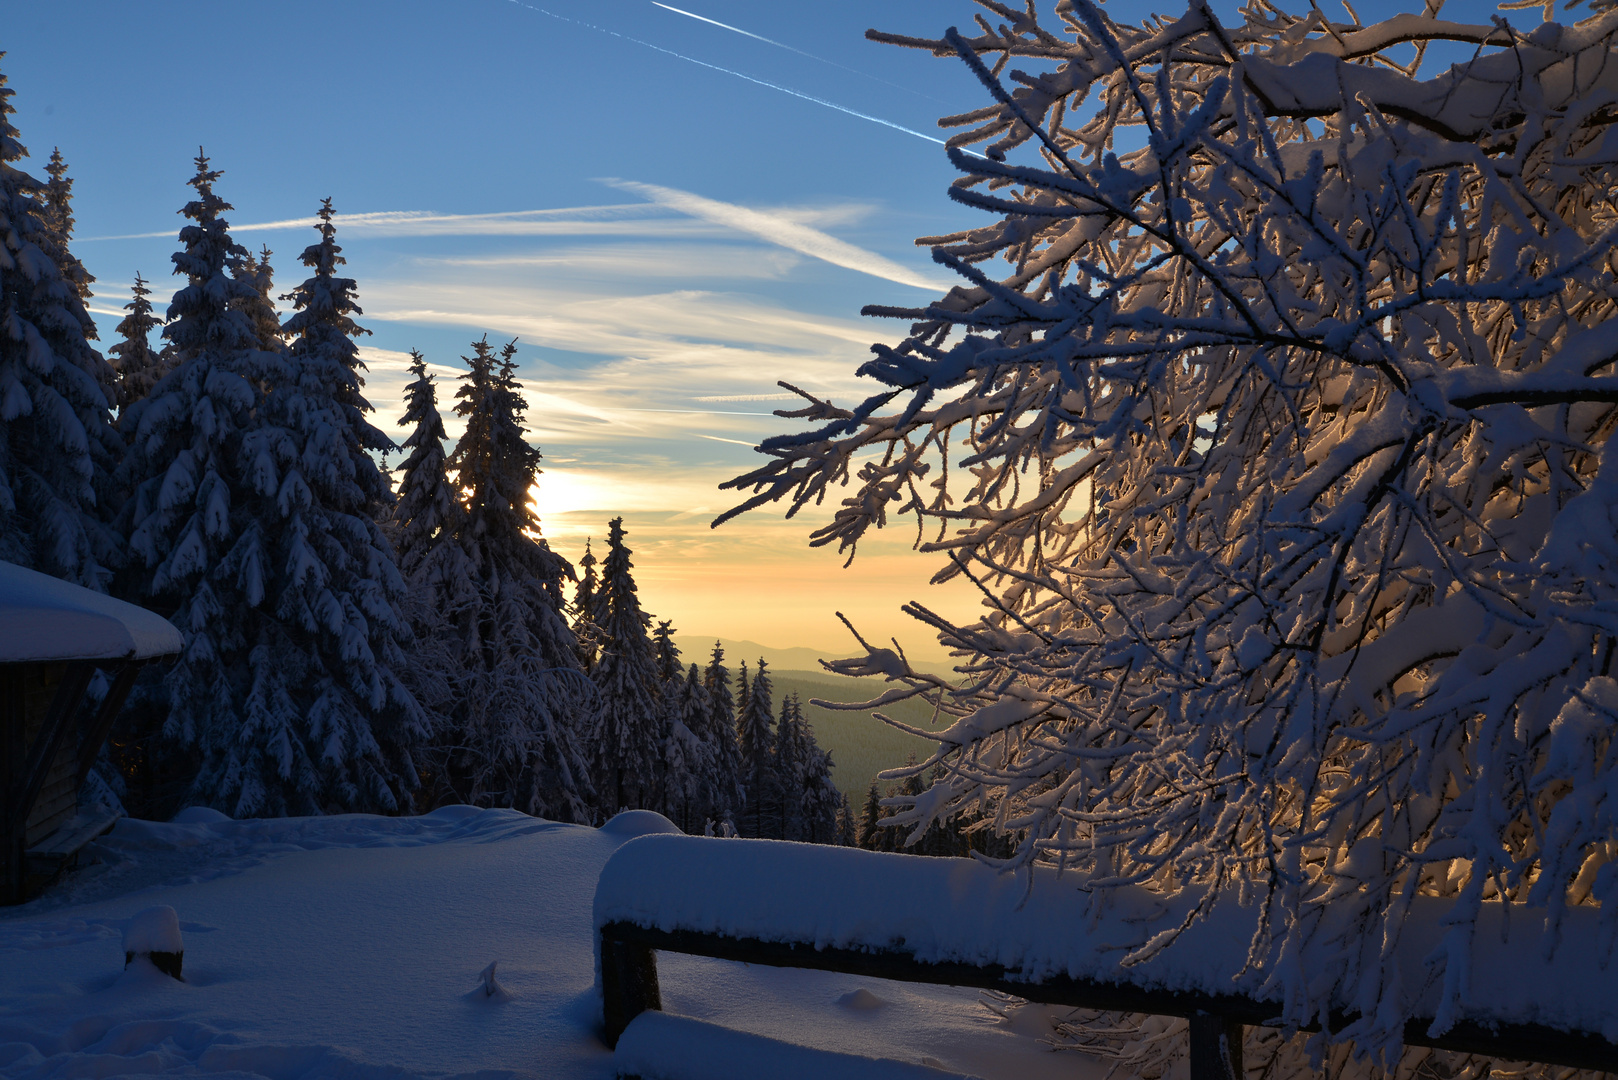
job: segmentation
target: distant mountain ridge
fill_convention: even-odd
[[[820,660],[835,660],[857,655],[859,648],[856,642],[850,641],[850,647],[844,651],[814,649],[805,647],[776,648],[748,640],[726,639],[721,637],[717,639],[724,650],[726,667],[737,671],[741,660],[747,660],[750,671],[762,657],[771,670],[780,671],[808,672],[827,677],[835,677],[821,666]],[[705,667],[711,654],[714,639],[681,633],[676,640],[686,663],[696,662],[701,667]],[[949,677],[954,675],[948,663],[922,662],[911,658],[911,664],[918,670]]]

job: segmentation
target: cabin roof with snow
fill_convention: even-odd
[[[0,561],[0,663],[25,663],[66,660],[145,659],[179,653],[184,645],[179,631],[164,618],[142,608],[14,564]]]

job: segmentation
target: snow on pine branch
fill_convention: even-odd
[[[1462,1016],[1479,911],[1502,898],[1534,906],[1553,948],[1567,906],[1599,903],[1602,950],[1618,931],[1618,678],[1618,464],[1608,452],[1618,394],[1613,182],[1618,179],[1618,12],[1530,31],[1442,22],[1434,9],[1368,26],[1292,16],[1258,0],[1229,28],[1204,4],[1130,28],[1086,0],[1060,3],[1054,31],[1027,12],[983,0],[978,37],[878,38],[961,58],[982,80],[992,104],[952,119],[953,198],[995,217],[982,227],[922,240],[965,281],[923,309],[867,308],[913,325],[859,369],[880,388],[851,410],[804,394],[806,430],[765,441],[769,463],[729,483],[748,496],[725,517],[777,500],[794,512],[832,496],[838,507],[811,541],[849,552],[892,515],[913,514],[941,580],[966,575],[985,591],[987,613],[970,626],[909,606],[962,659],[963,685],[876,665],[954,718],[932,758],[891,776],[946,771],[946,792],[899,800],[895,820],[915,826],[978,807],[1022,842],[1015,860],[1081,867],[1100,885],[1232,890],[1263,905],[1247,962],[1285,985],[1288,1022],[1315,1020],[1336,984],[1293,963],[1327,902],[1385,947],[1376,963],[1391,966],[1410,905],[1419,897],[1449,898],[1451,929],[1431,961],[1445,988],[1438,1028]],[[1406,1006],[1375,989],[1398,981],[1351,972],[1362,1019],[1341,1035],[1395,1046]],[[1423,80],[1420,50],[1434,40],[1471,45],[1475,59]]]

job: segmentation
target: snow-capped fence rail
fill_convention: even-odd
[[[1376,988],[1358,986],[1356,972],[1382,970],[1369,962],[1386,943],[1355,935],[1348,925],[1315,935],[1319,955],[1278,957],[1279,943],[1246,962],[1261,912],[1221,895],[1166,949],[1163,932],[1184,925],[1200,896],[1161,897],[1141,889],[1111,889],[1112,901],[1096,918],[1077,917],[1086,883],[1081,875],[1044,870],[1008,876],[976,862],[777,842],[659,835],[636,838],[616,852],[600,874],[593,906],[607,1043],[614,1044],[632,1018],[660,1006],[655,952],[668,951],[774,966],[831,970],[885,979],[1001,990],[1041,1003],[1185,1017],[1191,1021],[1191,1061],[1194,1080],[1239,1076],[1240,1027],[1277,1024],[1285,1010],[1271,972],[1284,961],[1337,980],[1329,1022],[1333,1031],[1351,1030],[1361,1019],[1355,1004]],[[1521,905],[1486,905],[1469,949],[1470,971],[1458,973],[1461,1009],[1437,1024],[1446,980],[1425,963],[1449,933],[1446,901],[1415,904],[1397,943],[1402,983],[1393,989],[1409,1008],[1404,1043],[1579,1068],[1618,1071],[1618,974],[1607,969],[1594,909],[1572,909],[1563,921],[1561,946],[1549,955],[1539,914]]]

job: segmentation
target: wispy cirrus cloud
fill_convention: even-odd
[[[729,243],[642,243],[627,240],[619,243],[569,247],[533,252],[487,256],[455,256],[417,260],[424,265],[522,271],[561,271],[571,276],[592,276],[616,280],[635,278],[689,279],[698,278],[754,279],[782,279],[803,260],[795,251]]]
[[[724,225],[702,221],[701,215],[668,216],[669,210],[654,202],[554,208],[470,214],[454,214],[420,210],[337,213],[334,220],[342,235],[355,234],[383,237],[480,236],[653,236],[695,238],[723,236]],[[804,227],[850,225],[869,215],[874,208],[865,203],[848,202],[822,207],[773,207],[768,213]],[[313,227],[318,221],[313,216],[230,224],[232,233],[284,231]],[[177,237],[178,226],[166,230],[75,238],[75,243]]]
[[[924,274],[778,213],[728,203],[672,188],[609,177],[603,181],[613,187],[640,195],[648,201],[685,214],[755,236],[766,241],[836,265],[897,283],[935,292],[947,291],[951,283],[943,279]]]
[[[376,211],[335,215],[335,222],[342,235],[419,237],[442,236],[636,235],[647,230],[649,213],[645,204],[615,204],[607,205],[469,214],[448,214],[429,211]],[[318,220],[312,216],[230,224],[232,233],[294,230],[314,226]],[[178,229],[78,238],[76,242],[148,239],[175,236]],[[688,228],[674,231],[692,235],[713,234]]]

